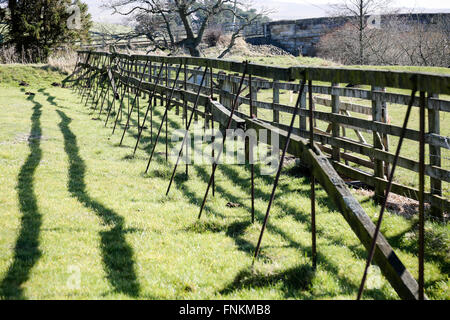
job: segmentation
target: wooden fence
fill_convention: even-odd
[[[388,111],[407,105],[410,96],[395,89],[413,89],[411,78],[417,77],[418,91],[427,91],[428,131],[425,139],[429,150],[429,162],[424,170],[429,179],[429,187],[424,199],[431,205],[433,215],[442,216],[443,212],[450,212],[449,192],[450,172],[450,137],[441,135],[440,122],[450,110],[450,100],[439,99],[439,94],[447,92],[448,76],[381,71],[367,71],[348,68],[349,73],[344,75],[341,68],[282,68],[251,65],[257,74],[251,81],[252,95],[239,97],[240,110],[247,109],[252,98],[252,114],[278,128],[287,130],[288,126],[287,115],[293,113],[293,106],[280,102],[280,94],[293,97],[301,85],[292,82],[304,69],[324,84],[312,86],[315,104],[314,116],[316,120],[315,138],[322,150],[329,155],[335,169],[344,177],[360,181],[374,188],[377,200],[382,199],[390,166],[394,158],[395,145],[391,141],[400,135],[401,127],[393,124]],[[218,60],[188,58],[192,67],[206,65],[210,62],[216,65],[217,71],[213,73],[214,91],[226,107],[230,107],[236,92],[240,77],[232,73],[241,69],[241,63]],[[305,93],[302,100],[298,126],[294,130],[295,135],[305,138],[309,137],[308,118],[308,100]],[[393,186],[392,192],[419,201],[418,189],[412,185],[406,185],[397,179]],[[151,82],[156,79],[158,68],[157,63],[169,61],[173,65],[180,63],[182,58],[173,58],[151,57],[155,60],[144,80]],[[417,152],[414,159],[402,156],[398,159],[398,166],[414,173],[418,172],[418,156]],[[189,79],[188,88],[195,92],[203,71],[190,67],[187,71]],[[131,75],[138,78],[148,56],[132,56],[122,55],[128,59],[136,59]],[[162,83],[167,83],[168,87],[173,83],[176,67],[171,65],[163,71]],[[407,143],[415,142],[418,147],[419,130],[410,128],[406,133]],[[349,87],[348,84],[370,86],[369,90]],[[208,94],[210,80],[208,75],[208,84],[203,91]],[[414,106],[419,107],[419,99],[415,99]],[[208,113],[202,113],[203,118],[208,119]],[[348,100],[359,99],[356,103]],[[428,78],[434,82],[427,84]],[[351,130],[355,134],[346,134]],[[245,85],[250,86],[247,79]]]
[[[173,93],[169,106],[185,116],[188,110],[193,110],[192,103],[198,99],[200,108],[196,109],[196,117],[203,118],[207,127],[213,115],[215,121],[223,127],[225,122],[221,120],[220,114],[226,115],[235,98],[239,106],[235,116],[235,124],[245,124],[246,129],[266,129],[280,134],[280,145],[286,144],[289,126],[287,120],[294,111],[291,97],[300,91],[299,81],[308,81],[314,84],[302,92],[298,123],[294,129],[289,146],[288,152],[297,157],[308,167],[327,192],[362,243],[369,249],[375,228],[373,223],[346,187],[343,178],[361,181],[375,189],[375,199],[382,199],[387,183],[387,176],[395,156],[392,150],[402,130],[388,114],[411,102],[410,90],[426,94],[426,100],[415,99],[413,105],[417,111],[421,106],[428,110],[428,131],[424,139],[429,151],[429,162],[425,167],[425,172],[429,179],[429,187],[423,199],[430,204],[432,214],[440,216],[449,211],[448,187],[450,173],[445,166],[445,156],[450,148],[450,138],[440,134],[440,122],[450,109],[450,101],[442,98],[450,94],[450,76],[433,74],[341,68],[307,67],[302,66],[287,68],[246,63],[248,74],[244,81],[246,88],[243,95],[237,95],[238,85],[244,72],[244,63],[215,59],[115,54],[100,52],[80,51],[78,67],[79,79],[85,79],[89,85],[92,77],[100,74],[107,78],[117,99],[119,95],[118,86],[145,97],[154,90],[161,101]],[[377,241],[374,259],[401,298],[417,299],[417,284],[395,254],[385,238],[381,236]],[[400,155],[397,165],[413,175],[419,171],[419,152],[413,152],[413,158]],[[392,192],[420,201],[419,188],[396,181],[392,187]],[[310,137],[308,101],[313,101],[314,138],[320,150],[314,151],[308,147],[305,138]],[[415,144],[419,150],[419,130],[409,126],[405,132],[406,144]],[[185,76],[175,81],[175,72],[181,68]],[[206,81],[202,81],[204,67],[211,67],[211,73],[206,73]],[[219,97],[219,102],[213,102],[212,96]],[[312,99],[307,99],[307,92],[312,92]],[[155,85],[161,70],[163,75]],[[357,104],[350,99],[358,99]]]

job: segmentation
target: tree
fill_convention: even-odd
[[[106,5],[113,9],[115,13],[126,16],[137,22],[136,32],[128,37],[136,37],[144,35],[153,43],[155,48],[172,51],[179,47],[183,47],[187,49],[191,56],[200,57],[199,46],[202,42],[208,27],[230,16],[230,24],[233,20],[231,17],[235,17],[239,23],[233,28],[230,46],[232,47],[243,29],[247,26],[256,21],[265,15],[264,10],[259,13],[253,11],[249,14],[241,10],[234,10],[235,1],[238,7],[243,4],[234,0],[112,0]]]
[[[7,42],[15,45],[16,51],[23,54],[26,53],[32,62],[45,62],[53,50],[63,45],[72,46],[75,41],[88,39],[89,35],[88,33],[91,25],[91,17],[87,12],[88,8],[86,4],[78,0],[73,3],[78,9],[74,11],[67,10],[72,3],[72,0],[4,0],[7,4],[6,23],[8,27],[7,36]],[[72,29],[69,27],[70,19],[79,14],[80,24],[78,29]]]
[[[6,31],[6,8],[2,6],[2,2],[0,0],[0,44],[3,44],[5,31]]]
[[[347,22],[346,27],[350,32],[352,28],[356,32],[358,49],[357,47],[358,58],[357,63],[360,64],[366,64],[366,49],[371,40],[370,37],[372,33],[367,31],[371,30],[371,26],[368,22],[368,18],[373,15],[382,13],[386,13],[392,0],[345,0],[341,3],[332,5],[333,13],[338,16],[346,18]]]
[[[417,14],[412,13],[408,16],[398,21],[395,27],[398,35],[394,44],[403,54],[405,64],[427,66],[431,66],[450,67],[450,17],[444,14],[434,16],[430,21],[420,22]],[[413,23],[409,22],[412,20],[416,22]]]
[[[364,60],[364,64],[381,65],[408,65],[449,67],[450,63],[450,39],[448,35],[450,31],[450,17],[444,14],[440,15],[414,14],[403,14],[401,15],[386,15],[381,17],[380,28],[366,29],[364,37]],[[359,35],[349,23],[323,36],[318,45],[318,52],[319,56],[346,64],[355,64],[360,60],[359,51]]]

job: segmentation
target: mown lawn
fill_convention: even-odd
[[[40,66],[0,66],[0,296],[5,299],[355,299],[367,253],[322,189],[318,189],[318,270],[313,272],[311,265],[309,181],[294,168],[287,168],[282,177],[263,244],[261,257],[252,269],[252,258],[271,189],[273,177],[258,175],[256,182],[256,225],[250,223],[249,170],[242,166],[223,165],[217,173],[217,196],[208,200],[206,214],[201,222],[196,220],[210,171],[210,166],[191,166],[188,181],[180,168],[172,193],[167,198],[165,194],[172,167],[164,163],[163,144],[158,147],[156,158],[147,175],[143,173],[151,149],[148,131],[135,159],[131,157],[136,127],[127,136],[123,147],[119,147],[119,131],[111,137],[111,123],[104,129],[104,121],[91,120],[96,117],[71,90],[51,86],[52,81],[62,81],[63,75]],[[450,299],[449,226],[434,222],[427,224],[426,293],[432,299]],[[382,230],[407,268],[417,279],[417,219],[408,219],[388,212]],[[396,294],[377,267],[372,267],[365,295],[366,299],[398,299]],[[369,215],[374,219],[379,209],[369,197],[356,195]],[[182,126],[181,118],[170,112],[170,130]],[[153,125],[159,125],[162,108],[158,109]],[[238,208],[227,208],[227,202],[240,203]],[[19,87],[20,80],[30,83],[30,87]],[[25,95],[32,91],[36,96]]]

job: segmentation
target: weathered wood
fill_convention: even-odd
[[[349,139],[332,137],[331,136],[322,134],[316,130],[315,139],[318,142],[324,145],[328,145],[345,149],[348,151],[366,156],[370,158],[392,163],[394,159],[394,155],[386,151],[375,149],[370,145],[366,144],[366,145]],[[443,181],[450,182],[450,172],[439,167],[429,165],[425,165],[425,171],[426,175]],[[418,169],[418,162],[404,157],[399,157],[397,166],[416,172]],[[304,138],[308,138],[309,131],[305,130],[301,130],[294,128],[294,133]],[[281,129],[287,130],[288,126],[281,124],[271,124]],[[367,167],[374,169],[373,165]],[[362,163],[354,162],[360,164]]]
[[[366,90],[354,88],[339,88],[339,96],[344,97],[358,98],[368,100],[372,100],[376,96],[388,103],[403,105],[408,104],[410,98],[409,95],[385,92],[378,92],[374,93],[369,90]],[[431,98],[429,101],[429,108],[446,112],[450,112],[450,100],[440,100],[436,98]],[[371,115],[370,107],[362,105],[343,102],[341,102],[341,106],[345,110]],[[274,81],[270,81],[266,79],[258,78],[253,77],[252,84],[259,89],[273,89]],[[277,85],[280,90],[298,91],[301,85],[290,82],[278,82]],[[313,93],[331,95],[333,90],[332,86],[314,85],[313,88]],[[216,74],[214,74],[214,79],[223,79],[224,77],[228,77],[229,81],[236,83],[240,83],[240,78],[224,74]],[[319,98],[318,103],[323,105],[330,106],[330,101],[324,98]],[[196,69],[188,69],[191,74],[196,75],[201,75],[202,72]],[[415,101],[413,106],[418,107],[418,101]],[[170,70],[176,70],[176,67],[169,67]],[[244,81],[244,85],[248,85],[248,81]]]
[[[357,170],[341,163],[333,162],[334,166],[338,172],[346,176],[350,176],[369,185],[373,185],[376,183],[383,185],[386,189],[387,185],[387,181],[381,179],[373,176],[364,172],[360,170]],[[419,190],[415,188],[405,186],[397,183],[393,183],[392,188],[392,192],[418,201],[419,199]],[[448,212],[450,211],[450,202],[446,199],[429,193],[425,193],[425,202],[429,203],[433,206],[441,209]]]
[[[258,97],[258,87],[253,83],[252,78],[253,78],[251,74],[249,76],[249,81],[250,95],[249,100],[250,112],[250,116],[253,117],[258,117],[258,109],[254,102],[257,101]]]
[[[383,87],[391,87],[405,89],[415,89],[421,91],[433,92],[439,94],[450,94],[450,76],[446,75],[439,75],[427,73],[361,69],[338,67],[297,67],[285,68],[248,63],[249,74],[275,80],[292,81],[296,79],[304,79],[305,75],[307,80],[314,80],[332,83],[352,83]],[[114,54],[121,58],[142,61],[149,61],[173,64],[182,64],[186,63],[190,65],[204,67],[211,67],[228,71],[242,73],[244,70],[244,64],[240,62],[228,60],[190,57],[177,57],[141,55]],[[92,54],[103,56],[110,54],[103,52],[92,52]],[[81,51],[81,53],[88,53],[91,51]]]
[[[298,79],[334,83],[330,86],[324,85],[312,86],[312,92],[331,95],[331,100],[316,96],[316,103],[330,107],[332,112],[314,111],[314,117],[319,120],[331,123],[331,135],[319,129],[315,129],[314,139],[322,144],[321,149],[332,154],[334,168],[328,159],[318,149],[310,150],[304,137],[309,137],[305,120],[309,115],[306,109],[306,96],[301,98],[300,121],[300,128],[294,128],[294,135],[289,146],[288,152],[301,159],[303,163],[308,165],[361,241],[367,248],[370,244],[374,226],[336,172],[384,188],[386,184],[380,163],[393,161],[393,155],[385,148],[387,135],[399,136],[401,128],[386,123],[388,113],[383,113],[383,104],[387,102],[405,104],[409,96],[379,91],[376,87],[393,87],[403,89],[413,88],[449,94],[449,77],[418,73],[390,72],[374,70],[365,71],[348,68],[306,68],[302,67],[282,68],[249,64],[250,78],[243,80],[250,89],[250,96],[238,98],[238,103],[251,105],[250,115],[243,115],[238,110],[232,120],[232,127],[263,129],[280,133],[280,142],[282,146],[286,143],[286,125],[278,123],[280,112],[291,114],[295,111],[293,107],[280,104],[279,90],[298,90],[299,85],[295,83],[283,82]],[[153,68],[160,63],[177,64],[185,63],[193,67],[212,67],[226,72],[213,74],[211,80],[216,79],[220,85],[220,89],[207,88],[200,90],[199,106],[205,107],[205,111],[196,110],[195,114],[204,117],[209,123],[210,111],[218,123],[224,124],[229,118],[231,105],[236,93],[232,88],[241,77],[230,73],[243,73],[243,64],[238,62],[214,59],[183,57],[169,57],[116,54],[113,56],[125,61],[139,61],[138,68],[133,71],[128,85],[139,94],[147,92],[152,88],[153,76],[145,78],[139,91],[138,82],[142,61],[151,61]],[[389,281],[402,298],[417,299],[417,284],[395,255],[386,240],[382,236],[377,243],[375,260]],[[169,105],[169,109],[181,107],[192,111],[192,107],[178,100],[194,103],[199,85],[194,82],[183,88],[179,88],[180,80],[176,84],[169,76],[166,83],[159,83],[156,87],[157,97],[163,97],[175,83],[173,99]],[[374,146],[368,145],[363,138],[360,143],[339,136],[339,127],[348,128],[360,131],[367,130],[374,134]],[[430,131],[425,140],[431,146],[450,149],[450,138],[440,136],[440,131],[430,127]],[[426,174],[433,178],[446,181],[450,181],[450,172],[432,163],[425,167]],[[272,124],[253,118],[255,108],[262,108],[272,110],[275,120]],[[449,201],[438,194],[428,193],[425,200],[438,208],[448,209]],[[337,160],[341,159],[376,169],[376,176],[344,165]],[[429,108],[433,110],[450,110],[450,104],[433,97],[429,99]],[[342,96],[356,97],[373,101],[373,107],[340,101]],[[417,198],[417,190],[395,183],[393,191],[399,194],[409,194],[412,199]],[[272,102],[257,101],[257,91],[271,88],[274,93]],[[372,91],[350,88],[338,87],[338,83],[366,84],[375,87]],[[415,171],[418,165],[416,161],[401,157],[398,162],[400,166]],[[113,76],[123,86],[127,79],[119,69],[111,72]],[[356,112],[367,115],[373,114],[373,120],[352,117],[348,112]],[[419,133],[415,130],[407,129],[406,138],[417,141]],[[211,101],[210,96],[212,92],[220,97],[220,102]],[[193,68],[191,74],[197,77],[199,70]],[[99,67],[97,72],[105,72],[104,68]],[[353,153],[342,153],[341,149],[347,150]],[[358,155],[366,156],[370,158],[362,158]]]
[[[382,115],[381,123],[349,116],[315,112],[315,116],[317,119],[337,124],[343,128],[348,128],[360,131],[366,131],[370,132],[377,131],[383,143],[386,149],[388,135],[398,135],[399,128],[385,123],[388,116]],[[373,92],[352,88],[335,88],[327,86],[313,86],[313,92],[330,94],[337,91],[339,95],[384,101],[393,103],[404,104],[408,97],[407,95],[382,92]],[[376,156],[375,160],[380,160],[385,162],[392,161],[393,155],[383,151],[375,152],[369,152],[365,144],[356,147],[350,140],[336,140],[318,135],[318,140],[331,142],[334,147],[343,145],[347,148],[351,146],[348,150],[372,157]],[[431,149],[437,147],[449,148],[449,138],[440,136],[438,132],[429,131],[426,139]],[[293,108],[289,106],[259,101],[253,99],[252,104],[254,108],[262,108],[280,112],[292,113]],[[449,172],[438,165],[431,165],[426,167],[426,174],[436,180],[448,181]],[[428,99],[428,106],[429,110],[445,111],[449,110],[450,101],[438,100],[435,96]],[[341,111],[347,111],[360,112],[364,114],[372,111],[370,107],[340,101]],[[251,81],[245,82],[260,88],[273,88],[275,82],[253,77]],[[415,171],[418,163],[410,159],[400,158],[399,165]],[[239,76],[223,74],[214,74],[215,79],[227,79],[232,84],[239,80]],[[231,101],[235,98],[233,94],[219,89],[214,89],[214,93]],[[300,86],[294,83],[276,82],[278,88],[296,89]],[[92,65],[81,66],[95,72],[104,72],[105,68],[98,67],[91,61]],[[320,97],[315,97],[316,101],[322,105],[331,106],[331,100]],[[408,130],[406,138],[417,141],[418,132],[413,130]],[[306,123],[307,112],[300,110],[300,128],[302,120]],[[240,97],[237,102],[250,104],[250,98]],[[198,86],[195,84],[189,84],[189,89],[195,92]],[[183,92],[177,92],[177,98],[183,96]],[[139,72],[133,72],[134,77],[138,77]],[[206,95],[209,89],[200,91]],[[206,96],[202,96],[203,102],[206,103]],[[124,55],[128,59],[132,59],[133,56]],[[194,73],[199,73],[197,69],[192,69]],[[344,160],[352,159],[351,155]],[[193,100],[191,92],[189,99]],[[168,86],[162,86],[162,90]],[[363,163],[369,164],[367,162],[359,161]]]
[[[399,136],[401,131],[401,127],[388,124],[381,122],[375,122],[371,120],[367,120],[344,115],[339,115],[331,114],[319,111],[314,111],[315,116],[317,119],[333,123],[338,122],[342,127],[365,132],[378,132],[382,134],[387,134],[397,136]],[[292,106],[258,101],[254,101],[254,105],[260,108],[288,113],[292,114],[294,109]],[[430,134],[432,133],[426,135],[426,143],[443,148],[450,149],[450,137],[444,137],[437,134]],[[412,140],[417,141],[419,133],[417,130],[407,129],[405,138]],[[239,103],[249,103],[249,99],[244,97],[239,97]],[[300,117],[308,116],[307,111],[300,111]],[[229,95],[226,98],[231,99],[234,97]]]
[[[214,118],[214,120],[220,123],[224,126],[226,125],[231,115],[231,110],[230,110],[217,101],[209,100],[208,102],[208,106]],[[231,120],[231,129],[241,129],[245,130],[245,127],[246,121],[235,115],[234,114]]]
[[[340,101],[340,111],[347,111],[354,112],[367,115],[372,115],[372,107],[357,104],[349,103],[344,102]],[[315,100],[317,104],[325,106],[332,107],[333,105],[333,98],[329,99],[321,97],[315,97]],[[333,92],[332,97],[339,97],[339,90],[334,90],[336,91],[331,91]]]
[[[430,134],[440,134],[440,117],[439,110],[433,109],[428,109],[428,126]],[[429,156],[430,166],[441,167],[441,149],[439,146],[429,145],[429,151],[430,155]],[[431,194],[439,196],[442,196],[442,180],[432,177],[430,180],[430,186]],[[431,214],[436,217],[443,218],[443,212],[441,208],[433,207],[431,209]],[[436,98],[436,94],[429,94],[428,98],[426,102],[428,107],[431,98]]]
[[[279,89],[277,85],[280,82],[276,81],[275,80],[273,87],[273,104],[279,104],[280,102],[280,93]],[[279,111],[274,108],[273,109],[273,122],[275,123],[279,123],[280,121]]]
[[[378,122],[382,122],[382,103],[384,102],[377,97],[374,97],[372,101],[372,120]],[[374,164],[374,176],[385,180],[384,171],[384,164],[382,160],[375,159]],[[375,188],[375,202],[382,203],[384,196],[385,191],[381,184],[376,183]],[[373,131],[373,148],[383,150],[383,146],[382,139],[378,131]],[[372,87],[372,92],[379,92],[384,90],[380,87]]]
[[[413,90],[435,92],[435,93],[450,94],[450,76],[446,75],[439,75],[427,73],[407,72],[363,69],[328,67],[293,67],[291,70],[291,79],[302,79],[305,73],[308,80],[315,80],[333,83],[345,83],[360,84],[381,87],[389,87]]]
[[[301,97],[300,104],[299,122],[299,126],[300,130],[307,130],[307,116],[309,115],[307,109],[307,92],[309,92],[309,87],[307,84],[303,93]],[[292,110],[291,113],[293,113],[292,106],[288,108]]]
[[[339,96],[336,92],[338,90],[335,90],[332,94],[331,105],[332,109],[332,113],[337,114],[339,114],[341,107]],[[339,124],[335,122],[331,124],[331,126],[332,136],[336,138],[339,137],[339,133],[340,129]],[[332,159],[336,161],[340,161],[340,149],[337,145],[332,148]],[[332,85],[337,88],[339,87],[339,83],[333,83]]]
[[[439,168],[433,167],[435,168],[428,167],[426,171],[429,176],[430,174],[435,177],[439,177],[447,181],[448,177],[447,171]],[[366,149],[362,154],[367,155],[373,157],[374,154],[378,157],[377,159],[385,161],[388,159],[392,161],[393,155],[386,156],[387,154],[380,153],[368,153]],[[404,162],[401,158],[399,166],[402,166],[402,164],[407,168],[411,170],[416,170],[416,164],[411,165],[409,159],[404,159]],[[329,114],[319,114],[316,110],[316,115],[319,119],[332,122],[333,119],[329,117]],[[282,111],[291,113],[293,108],[289,106],[275,105],[275,107]],[[257,101],[253,104],[265,108],[270,108],[270,104]],[[240,99],[240,103],[249,103],[249,99],[243,97]],[[352,151],[361,153],[362,152],[360,148],[353,148]],[[206,95],[202,97],[204,103],[208,100]],[[227,97],[230,101],[234,95],[230,94]],[[190,93],[190,99],[192,100],[195,93]],[[346,143],[344,147],[348,148],[350,144]],[[147,83],[143,83],[143,88],[145,89]],[[305,118],[307,116],[306,112],[302,114]],[[360,119],[359,120],[366,121],[368,120]],[[339,123],[339,121],[335,121],[335,123]],[[162,91],[162,88],[157,89]],[[355,126],[354,128],[360,128]],[[370,123],[372,121],[367,121]],[[174,94],[177,95],[177,93]],[[181,94],[178,95],[181,96]]]
[[[366,129],[372,131],[396,136],[400,136],[401,131],[401,127],[374,121],[351,117],[343,115],[337,115],[323,112],[319,111],[315,111],[315,117],[319,120],[331,122],[337,122],[343,125],[351,126],[360,130]],[[439,146],[442,148],[450,149],[450,137],[446,137],[440,136],[436,134],[427,134],[425,138],[426,143],[432,145]],[[407,129],[406,131],[405,138],[415,141],[418,141],[418,137],[419,133],[417,130]],[[300,113],[303,115],[306,115],[305,111]]]
[[[375,229],[374,225],[363,209],[348,189],[342,179],[337,173],[324,155],[318,150],[313,151],[307,147],[307,141],[299,137],[294,135],[291,139],[288,150],[289,153],[301,158],[304,164],[307,164],[317,180],[327,192],[330,198],[339,209],[345,219],[355,233],[366,248],[369,249]],[[381,234],[377,240],[374,260],[380,268],[382,272],[402,299],[418,299],[418,284],[402,263],[384,237]],[[287,132],[279,129],[257,119],[246,119],[246,127],[255,129],[257,133],[261,129],[265,129],[271,132],[279,132],[280,148],[282,148],[286,142]]]
[[[225,78],[219,82],[221,86],[221,90],[226,93],[229,93],[224,95],[220,95],[220,103],[227,108],[231,110],[233,102],[233,83],[228,79],[230,78]],[[239,100],[238,103],[240,102]]]

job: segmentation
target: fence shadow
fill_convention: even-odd
[[[19,171],[17,188],[20,212],[22,213],[21,224],[19,234],[15,244],[13,261],[0,285],[0,297],[8,299],[26,299],[23,292],[22,284],[28,280],[31,270],[41,256],[41,252],[39,248],[39,240],[40,230],[42,223],[42,215],[39,210],[34,189],[34,176],[42,158],[42,151],[40,147],[42,132],[40,119],[42,114],[42,105],[34,100],[34,96],[29,96],[27,100],[34,102],[33,112],[31,118],[32,125],[28,140],[28,144],[30,152],[25,162]]]
[[[230,294],[252,286],[261,287],[269,287],[274,284],[280,282],[286,298],[291,298],[298,295],[304,290],[308,291],[311,281],[315,274],[309,265],[299,265],[293,268],[281,271],[271,276],[255,273],[247,267],[243,269],[235,276],[234,280],[217,293],[222,294]],[[320,268],[332,274],[337,275],[336,279],[342,288],[342,294],[352,295],[356,295],[358,287],[351,279],[344,275],[340,275],[339,271],[340,267],[319,251],[317,257]],[[234,240],[239,250],[253,256],[254,252],[254,245],[242,237],[246,228],[251,224],[248,219],[247,221],[236,221],[227,227],[223,227],[226,231],[226,235]],[[267,226],[267,231],[279,235],[288,243],[286,247],[296,248],[301,252],[305,252],[310,257],[312,254],[312,248],[308,245],[306,246],[295,240],[285,231],[270,223]],[[240,176],[238,172],[230,166],[222,165],[220,170],[233,184],[244,190],[248,190],[251,185],[245,186],[250,182],[239,184],[246,178]],[[297,222],[303,224],[308,224],[309,220],[303,210],[294,206],[283,205],[278,202],[274,205],[280,207],[290,215],[294,216]],[[381,289],[375,288],[365,290],[365,296],[375,299],[385,299],[387,298]],[[217,184],[216,189],[221,196],[232,201],[239,201],[237,197]],[[202,178],[204,182],[208,181],[209,175],[203,167],[195,167],[197,175]],[[255,187],[255,194],[267,202],[270,195]],[[279,192],[285,194],[293,192],[302,193],[301,191],[295,190],[290,190],[289,187],[281,185]],[[262,220],[263,216],[263,212],[255,210],[257,220]],[[362,255],[365,253],[357,248],[350,248],[357,255]],[[326,240],[341,246],[344,244],[336,239],[328,239]],[[260,260],[270,260],[262,250],[260,254]],[[241,206],[250,212],[251,208],[240,200]],[[328,296],[334,296],[336,293],[328,293]],[[321,298],[313,293],[313,298]],[[303,195],[309,197],[308,192]]]
[[[232,283],[230,283],[218,293],[225,295],[232,294],[233,292],[249,288],[266,288],[272,286],[274,286],[279,283],[281,284],[281,290],[283,293],[285,298],[296,298],[299,291],[308,290],[311,284],[311,282],[314,276],[314,271],[310,265],[303,264],[278,272],[269,275],[247,269],[241,270],[234,279]]]
[[[69,159],[69,177],[68,188],[70,193],[81,203],[87,208],[91,209],[101,218],[104,225],[110,228],[110,231],[101,231],[101,247],[104,266],[109,281],[116,291],[134,297],[139,296],[140,287],[134,270],[133,249],[126,243],[125,234],[131,231],[124,229],[124,219],[112,210],[95,200],[91,198],[86,189],[84,178],[86,171],[86,166],[83,159],[79,156],[79,149],[76,136],[71,130],[69,125],[72,120],[63,111],[56,110],[61,119],[59,126],[64,138],[64,147]]]

